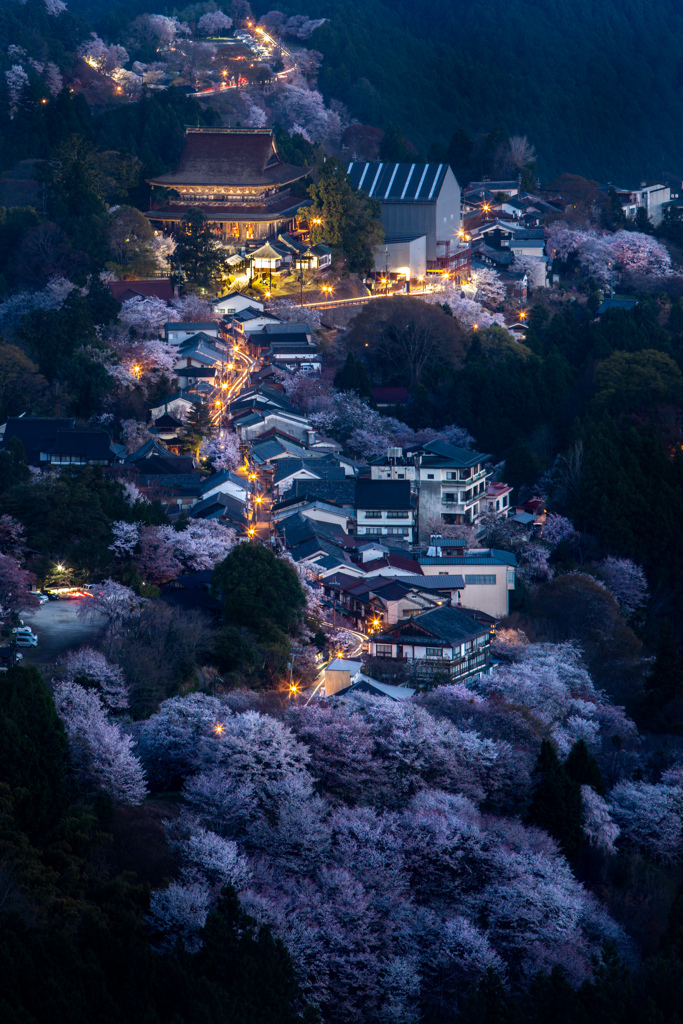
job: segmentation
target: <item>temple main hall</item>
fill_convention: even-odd
[[[191,208],[201,208],[223,242],[237,244],[251,240],[261,240],[294,230],[296,211],[308,201],[291,195],[289,186],[306,176],[310,169],[286,164],[279,155],[272,128],[201,128],[187,127],[182,154],[175,171],[146,181],[154,187],[152,204],[147,216],[154,227],[168,232],[177,230],[185,213]],[[160,195],[158,189],[168,190]]]

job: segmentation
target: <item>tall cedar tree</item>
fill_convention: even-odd
[[[573,782],[564,766],[559,759],[554,745],[549,740],[543,740],[538,759],[533,771],[534,792],[528,815],[528,822],[544,829],[559,842],[565,855],[569,857],[577,853],[582,843],[582,807],[580,786]]]
[[[368,198],[364,192],[355,190],[343,163],[336,159],[328,159],[320,169],[317,182],[309,187],[309,193],[314,205],[303,210],[303,214],[311,226],[311,241],[315,243],[325,241],[333,247],[336,255],[347,261],[348,270],[353,273],[368,274],[374,267],[374,247],[380,245],[385,236],[381,222],[381,207],[377,200]]]
[[[205,288],[210,287],[213,281],[219,277],[223,263],[221,251],[211,233],[210,225],[201,209],[193,208],[184,215],[175,250],[169,261],[174,276],[179,279],[182,273],[190,284]]]
[[[54,825],[66,807],[65,776],[69,765],[68,742],[52,698],[39,670],[34,665],[9,668],[0,678],[0,782],[8,786],[14,802],[14,819],[23,830],[30,834],[39,834]]]
[[[590,786],[601,796],[605,795],[606,789],[599,766],[596,759],[590,752],[584,740],[579,740],[572,746],[564,766],[571,781],[579,787],[586,785]]]

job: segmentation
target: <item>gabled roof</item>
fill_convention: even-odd
[[[416,691],[412,688],[404,686],[397,686],[383,683],[362,675],[347,687],[337,691],[327,699],[339,698],[343,696],[352,696],[356,694],[366,694],[370,696],[385,697],[395,702],[409,700]]]
[[[345,478],[344,471],[337,465],[323,459],[313,460],[309,459],[281,458],[277,462],[273,483],[278,483],[297,472],[304,471],[318,479],[329,480],[341,480]]]
[[[125,456],[124,462],[128,464],[134,464],[152,456],[159,456],[168,464],[176,464],[180,466],[188,462],[192,463],[192,459],[187,456],[178,456],[171,452],[159,441],[155,438],[151,438],[133,452]],[[170,472],[181,472],[184,470],[179,469],[177,470],[170,470]]]
[[[429,635],[447,644],[459,644],[466,640],[489,633],[488,627],[481,626],[458,610],[450,606],[443,606],[420,613],[408,620],[403,620],[372,639],[378,642],[396,635],[417,637]]]
[[[363,189],[367,195],[383,202],[436,202],[449,169],[448,163],[407,163],[351,162],[347,168],[353,186],[357,189]]]
[[[253,259],[281,260],[292,255],[290,248],[283,244],[276,242],[266,241],[261,247],[248,253],[248,258]]]
[[[445,557],[427,556],[422,556],[418,558],[420,565],[445,565],[462,566],[505,565],[513,567],[517,565],[517,559],[513,553],[495,549],[489,549],[481,554],[466,554],[462,556],[449,556]]]
[[[233,496],[222,492],[218,492],[198,502],[189,510],[189,516],[196,519],[219,518],[227,518],[242,528],[247,528],[248,520],[246,512],[246,505]]]
[[[272,128],[197,128],[187,127],[183,149],[178,163],[174,171],[148,180],[150,184],[166,186],[182,185],[253,186],[265,186],[282,185],[298,180],[308,173],[309,167],[295,167],[284,163],[279,154]]]

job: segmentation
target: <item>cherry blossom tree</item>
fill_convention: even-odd
[[[185,882],[196,882],[209,885],[214,896],[226,885],[232,885],[239,891],[245,887],[251,877],[251,871],[247,859],[239,854],[237,844],[201,827],[196,817],[184,813],[179,818],[167,823],[166,829],[171,847],[177,851],[183,862],[182,877]]]
[[[230,713],[229,708],[218,698],[195,692],[184,697],[175,697],[163,702],[158,711],[142,724],[137,734],[137,748],[152,783],[155,787],[164,788],[192,774],[204,765],[202,740],[214,734],[217,726],[222,724]]]
[[[26,72],[22,66],[18,64],[14,64],[5,74],[10,103],[9,112],[10,118],[14,117],[17,111],[20,100],[25,88],[29,85],[29,78]]]
[[[82,57],[89,65],[103,74],[110,75],[129,61],[129,55],[125,48],[115,44],[107,46],[99,36],[93,32],[90,39],[81,44],[77,51],[78,56]]]
[[[605,800],[589,786],[581,786],[584,818],[584,833],[589,842],[604,852],[610,854],[616,853],[615,843],[620,834],[620,827],[612,820],[609,807]]]
[[[649,235],[631,231],[619,231],[613,234],[606,233],[600,234],[594,230],[584,231],[570,229],[559,222],[551,226],[546,247],[547,254],[565,263],[574,255],[585,276],[593,279],[598,286],[606,287],[613,283],[615,269],[620,268],[635,274],[666,277],[672,275],[671,258],[665,246]]]
[[[144,576],[155,585],[165,583],[179,576],[183,570],[181,563],[174,555],[174,545],[170,543],[162,528],[151,526],[142,526],[139,531],[139,552],[136,558],[137,565]]]
[[[9,326],[19,324],[25,315],[37,309],[51,310],[61,308],[65,299],[74,289],[74,285],[64,277],[55,274],[44,289],[40,291],[16,293],[0,305],[0,323]]]
[[[681,834],[681,807],[683,799],[683,791],[680,782],[676,785],[626,781],[618,783],[609,793],[608,803],[610,814],[621,830],[621,844],[634,847],[655,860],[667,864],[680,862],[682,853]]]
[[[185,23],[180,21],[176,16],[170,17],[154,14],[152,15],[144,15],[150,30],[156,37],[162,46],[170,46],[175,40],[178,35],[190,35],[190,27]]]
[[[176,531],[171,526],[158,527],[158,533],[165,541],[176,559],[190,571],[198,571],[212,568],[226,557],[236,544],[236,533],[216,520],[195,519],[190,521],[182,531]]]
[[[121,425],[122,439],[128,453],[136,451],[152,438],[152,437],[146,424],[134,419],[121,420]]]
[[[549,559],[551,552],[549,548],[542,544],[534,543],[525,546],[520,552],[517,573],[526,583],[530,584],[548,581],[553,578],[553,570],[549,563]]]
[[[135,523],[130,523],[123,521],[113,521],[112,526],[113,541],[108,547],[113,551],[116,558],[123,559],[131,557],[138,543],[139,537],[139,526]]]
[[[597,567],[600,576],[616,599],[623,612],[628,616],[634,614],[647,600],[649,595],[648,586],[644,570],[630,559],[609,556],[599,563]]]
[[[63,87],[63,81],[61,73],[57,65],[52,62],[48,62],[46,66],[44,75],[46,84],[50,95],[54,97],[60,93]]]
[[[0,551],[5,554],[11,554],[17,556],[23,553],[25,546],[25,530],[22,524],[9,514],[5,513],[0,518]]]
[[[148,499],[146,498],[135,484],[130,481],[124,481],[121,486],[122,486],[123,496],[129,505],[135,506],[138,503],[146,503]]]
[[[169,321],[178,319],[177,313],[162,300],[154,297],[145,298],[135,297],[123,302],[118,321],[127,328],[132,328],[141,333],[158,337],[164,324]]]
[[[499,276],[495,270],[490,268],[482,268],[472,273],[472,279],[476,288],[476,296],[479,301],[492,305],[497,306],[506,300],[506,290]]]
[[[65,681],[54,683],[54,696],[57,710],[64,723],[71,746],[72,757],[77,767],[81,781],[88,788],[104,790],[117,803],[138,804],[145,798],[147,791],[142,765],[132,752],[133,739],[123,734],[118,725],[108,717],[98,693],[73,682]]]
[[[183,883],[179,882],[171,882],[166,889],[153,891],[150,896],[150,909],[148,920],[152,928],[159,935],[154,945],[162,952],[171,952],[181,937],[186,951],[193,953],[202,947],[200,933],[205,924],[211,904],[211,896],[208,885],[198,882]]]
[[[226,32],[232,27],[233,23],[232,19],[219,10],[213,12],[209,12],[203,15],[199,20],[197,25],[197,29],[200,34],[206,35],[217,36]]]
[[[555,513],[550,513],[546,515],[546,520],[542,527],[541,535],[544,541],[549,544],[554,548],[560,543],[565,540],[570,540],[575,536],[576,532],[573,523],[567,518]]]
[[[60,661],[70,681],[74,681],[83,677],[98,684],[101,700],[106,707],[113,710],[119,710],[128,707],[128,692],[122,670],[116,666],[110,664],[102,653],[90,647],[85,647],[75,651],[71,651]]]
[[[209,461],[216,472],[236,469],[241,463],[240,443],[238,435],[233,431],[224,429],[220,436],[203,439],[199,449],[199,454],[202,461]]]
[[[67,10],[67,4],[61,0],[44,0],[46,10],[49,16],[57,17],[62,13]]]
[[[326,107],[322,94],[316,90],[295,84],[284,83],[273,98],[278,118],[286,128],[296,125],[304,130],[309,138],[314,142],[322,143],[328,148],[333,148],[339,144],[342,130],[342,122],[338,113]]]
[[[13,615],[24,609],[38,607],[38,601],[35,595],[31,593],[31,587],[35,582],[34,574],[21,568],[14,558],[4,554],[0,554],[0,621],[4,622]]]
[[[130,588],[109,579],[103,583],[93,586],[90,590],[91,598],[79,605],[78,612],[79,617],[90,618],[104,616],[113,624],[121,624],[137,615],[146,603],[146,599],[140,597]]]
[[[194,294],[189,294],[181,297],[173,299],[171,303],[172,307],[175,312],[174,316],[168,318],[172,320],[178,320],[186,322],[205,322],[218,319],[209,302]]]

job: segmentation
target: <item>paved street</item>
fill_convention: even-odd
[[[45,603],[38,610],[24,611],[21,615],[26,626],[30,626],[39,638],[38,646],[34,648],[20,648],[24,664],[48,665],[54,663],[59,656],[71,648],[79,647],[91,641],[102,632],[106,624],[106,616],[100,616],[97,621],[79,618],[77,614],[79,605],[90,598],[84,598],[77,600],[63,600]]]

